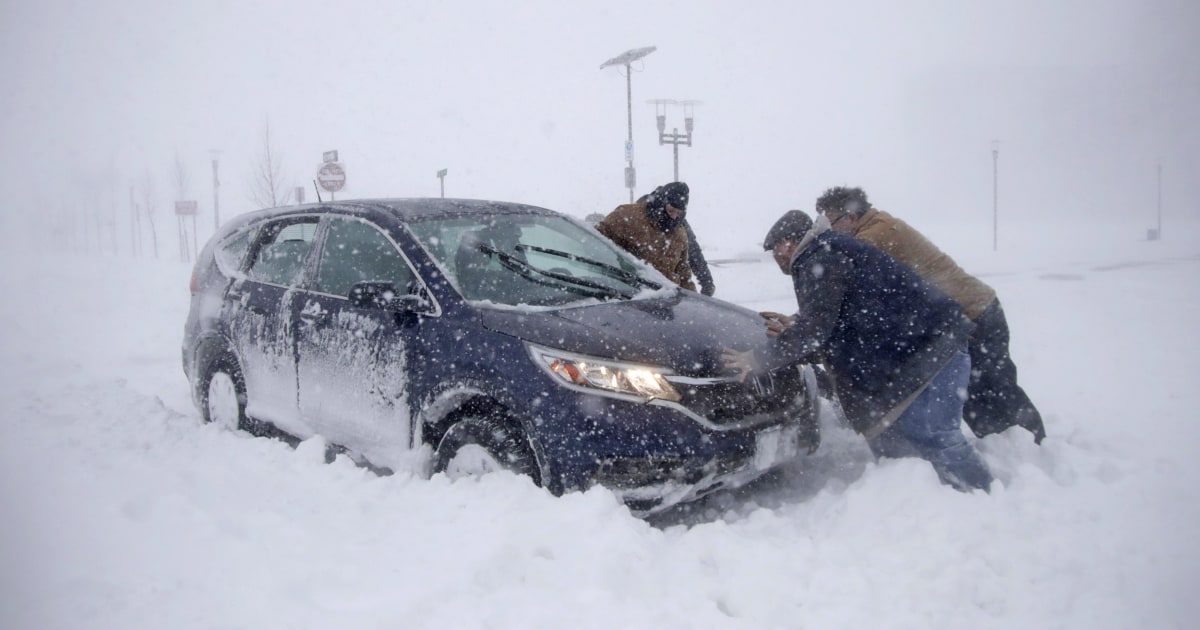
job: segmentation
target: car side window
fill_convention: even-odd
[[[316,291],[341,296],[348,296],[353,285],[360,282],[391,282],[401,294],[410,292],[415,274],[390,239],[374,226],[361,221],[348,219],[336,219],[331,222],[318,268]]]
[[[215,258],[219,267],[227,274],[239,270],[256,229],[251,228],[239,233],[225,241],[215,252]]]
[[[314,217],[271,224],[264,227],[255,256],[247,273],[250,278],[262,282],[291,286],[299,282],[316,233],[317,219]]]

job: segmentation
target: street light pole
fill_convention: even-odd
[[[634,202],[636,183],[636,171],[634,166],[633,153],[632,114],[632,89],[631,85],[632,63],[655,51],[657,47],[650,46],[627,51],[603,63],[599,68],[603,69],[610,66],[625,66],[627,83],[627,126],[628,132],[625,150],[627,165],[625,171],[625,183],[630,195],[630,202]]]
[[[655,99],[647,102],[656,104],[656,119],[660,145],[669,144],[673,145],[674,173],[674,181],[680,181],[679,174],[679,145],[692,146],[694,119],[692,113],[692,107],[701,102],[693,100],[678,101],[670,99]],[[671,134],[665,133],[666,121],[666,108],[670,105],[682,105],[685,109],[685,134],[680,134],[677,128],[673,128]]]
[[[219,209],[219,200],[218,191],[219,187],[218,166],[218,159],[219,151],[210,149],[213,178],[213,193],[214,215],[214,234],[218,231],[220,226]]]
[[[636,186],[636,173],[634,165],[633,156],[632,113],[631,64],[627,63],[626,68],[627,90],[627,131],[626,154],[627,165],[626,180],[626,185],[629,190],[631,204],[634,200],[634,190]]]
[[[998,148],[999,142],[994,140],[992,143],[993,169],[993,251],[997,251],[998,247]]]

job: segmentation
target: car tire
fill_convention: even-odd
[[[506,470],[515,474],[527,476],[540,486],[540,477],[535,456],[527,438],[514,422],[502,417],[487,416],[483,417],[468,417],[452,425],[439,442],[434,454],[434,473],[443,473],[452,478],[478,476],[499,470]]]
[[[252,426],[245,412],[247,397],[243,374],[235,358],[224,354],[212,363],[203,382],[202,397],[202,413],[206,423],[216,423],[219,427],[232,431],[250,431]]]

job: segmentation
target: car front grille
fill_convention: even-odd
[[[755,375],[742,382],[728,378],[711,378],[707,379],[668,377],[682,397],[679,403],[693,413],[718,426],[751,425],[767,422],[772,418],[779,420],[782,416],[799,408],[807,408],[809,395],[802,369],[798,365],[776,371]]]

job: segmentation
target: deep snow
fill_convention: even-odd
[[[1167,240],[1150,243],[1123,232],[1010,228],[1001,253],[964,246],[947,227],[942,234],[917,225],[998,290],[1010,321],[1021,381],[1045,415],[1049,436],[1040,448],[1019,428],[979,443],[999,482],[991,495],[954,493],[921,460],[872,461],[861,439],[831,423],[818,454],[751,488],[651,522],[635,519],[604,489],[556,498],[506,473],[458,482],[403,474],[379,478],[342,458],[328,465],[318,439],[297,447],[200,424],[180,368],[179,343],[188,301],[188,265],[174,262],[85,257],[61,251],[6,250],[0,276],[0,502],[4,519],[0,534],[0,627],[7,628],[961,628],[1191,628],[1199,611],[1200,555],[1192,535],[1200,519],[1196,447],[1200,442],[1200,333],[1200,230],[1173,226]],[[717,266],[718,296],[756,309],[793,310],[788,280],[761,256],[758,262]],[[709,258],[736,258],[755,250],[752,243],[710,243]]]

